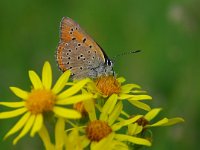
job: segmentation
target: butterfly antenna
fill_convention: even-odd
[[[131,50],[133,51],[125,52],[124,52],[113,57],[111,60],[114,62],[116,61],[116,58],[127,55],[137,53],[142,51],[140,50]]]

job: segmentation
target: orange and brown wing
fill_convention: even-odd
[[[86,68],[91,65],[98,66],[98,63],[103,62],[105,62],[104,54],[101,49],[92,38],[83,31],[80,26],[71,19],[70,18],[66,18],[64,17],[61,22],[60,39],[59,45],[57,49],[57,54],[56,56],[59,67],[62,71],[65,71],[69,69],[71,70],[74,75],[78,74],[86,77],[89,70]]]

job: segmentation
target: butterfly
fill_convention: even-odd
[[[66,17],[63,17],[60,24],[60,39],[56,52],[56,60],[59,67],[61,71],[65,72],[67,70],[71,70],[71,75],[73,79],[82,79],[87,77],[95,79],[96,78],[104,75],[106,76],[110,75],[114,75],[113,67],[113,63],[112,62],[108,57],[102,48],[88,35],[86,33],[77,23],[70,18]]]

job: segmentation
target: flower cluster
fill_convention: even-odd
[[[84,149],[99,150],[103,149],[112,150],[126,150],[138,148],[138,145],[143,146],[152,146],[152,134],[147,134],[152,127],[173,125],[184,121],[183,119],[178,117],[170,119],[164,118],[156,122],[152,123],[153,120],[161,110],[161,108],[152,108],[144,101],[151,101],[152,97],[148,95],[146,91],[143,91],[139,85],[133,84],[125,84],[125,79],[121,77],[117,78],[113,76],[102,76],[94,80],[88,78],[78,81],[69,82],[70,71],[67,71],[62,74],[53,87],[52,84],[52,71],[49,62],[45,62],[42,72],[41,78],[33,71],[29,71],[29,77],[32,84],[32,87],[30,91],[26,91],[16,87],[10,87],[11,91],[22,100],[15,102],[0,102],[0,105],[11,108],[12,110],[4,112],[0,112],[0,119],[6,119],[20,116],[20,118],[14,126],[7,133],[4,138],[5,139],[11,135],[18,134],[12,142],[15,144],[28,133],[33,137],[38,134],[47,150],[60,150],[64,149],[69,150],[80,150]],[[128,113],[124,105],[126,103],[132,105],[133,109],[137,108],[142,110],[144,114],[134,113]],[[46,124],[53,123],[49,121],[49,116],[53,118],[55,128],[53,141]]]

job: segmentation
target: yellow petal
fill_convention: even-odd
[[[54,86],[52,90],[55,94],[59,93],[64,87],[66,84],[70,76],[70,71],[68,70],[69,71],[65,71],[59,78]]]
[[[121,100],[129,99],[134,96],[130,94],[126,94],[122,93],[121,95],[120,93],[118,99]]]
[[[151,96],[147,95],[134,95],[128,100],[151,100],[153,98]]]
[[[143,94],[147,94],[147,92],[143,90],[132,90],[131,93],[139,95]]]
[[[168,119],[168,122],[164,124],[161,125],[163,126],[169,126],[179,123],[184,122],[184,119],[179,117],[174,118]]]
[[[138,125],[138,123],[132,123],[134,124],[129,124],[128,127],[128,135],[136,135],[142,132],[143,128],[142,126]]]
[[[25,125],[20,134],[14,139],[13,144],[15,145],[18,141],[20,139],[24,136],[25,136],[32,126],[34,122],[35,118],[35,115],[31,115]]]
[[[39,135],[42,140],[46,150],[55,150],[55,149],[52,143],[51,142],[49,134],[45,126],[43,125],[40,131],[39,130]]]
[[[123,77],[119,77],[118,79],[117,77],[117,81],[120,83],[122,83],[126,81],[127,80]]]
[[[113,111],[110,115],[108,119],[108,125],[111,126],[117,119],[121,113],[123,106],[121,101],[119,101],[115,106],[114,110]]]
[[[92,99],[93,97],[93,95],[91,94],[81,94],[79,95],[78,95],[66,98],[67,99],[58,100],[57,99],[56,104],[62,105],[66,105],[78,103],[78,102]]]
[[[168,123],[169,120],[167,118],[163,118],[163,119],[151,125],[146,125],[145,128],[152,127],[161,126],[167,123]]]
[[[27,111],[27,108],[23,107],[24,108],[20,108],[12,111],[5,112],[1,112],[0,115],[0,119],[10,118],[18,116],[22,114]]]
[[[112,144],[113,139],[115,134],[114,133],[110,133],[109,135],[105,137],[101,140],[98,142],[93,142],[91,145],[91,150],[111,150],[113,145]]]
[[[146,119],[149,121],[150,121],[154,118],[156,118],[154,117],[158,115],[157,114],[163,109],[159,108],[154,108],[156,109],[153,109],[147,113],[144,117]]]
[[[23,101],[21,102],[0,102],[0,105],[6,106],[11,108],[15,108],[24,107],[25,106],[25,102]]]
[[[42,89],[43,87],[42,83],[39,77],[36,73],[37,72],[31,71],[29,71],[29,77],[34,88],[35,89]]]
[[[124,120],[114,124],[112,127],[113,131],[114,131],[118,130],[124,126],[126,126],[130,124],[135,122],[136,121],[143,116],[141,115],[136,115],[136,116],[130,119]]]
[[[121,86],[121,93],[129,93],[133,88],[136,89],[140,89],[141,87],[139,85],[135,84],[128,84]]]
[[[130,142],[136,144],[148,146],[151,146],[151,142],[145,139],[141,138],[139,138],[131,136],[120,134],[116,134],[115,137],[117,139],[120,141],[125,141]]]
[[[67,86],[71,86],[75,84],[73,82],[69,82],[69,80],[66,84]]]
[[[4,139],[13,134],[20,130],[24,125],[27,121],[30,116],[30,112],[28,112],[22,116],[20,120],[16,123],[12,129],[10,129],[10,131],[5,135]]]
[[[129,102],[136,107],[137,107],[144,110],[149,111],[151,110],[150,106],[142,102],[138,101],[132,101],[130,100]]]
[[[83,148],[87,147],[90,143],[91,142],[86,136],[82,136],[81,139],[81,145]],[[82,150],[81,148],[80,150]]]
[[[38,132],[42,127],[43,123],[43,118],[42,114],[38,113],[36,116],[33,126],[31,132],[30,136],[33,137],[37,131]]]
[[[95,110],[95,106],[94,101],[90,100],[92,101],[86,101],[82,102],[84,103],[84,106],[89,116],[90,121],[98,120],[97,119]]]
[[[81,118],[81,115],[78,111],[71,109],[64,108],[55,106],[53,109],[53,112],[60,117],[72,119],[77,119]]]
[[[87,78],[85,79],[84,79],[76,83],[74,84],[76,85],[74,85],[68,89],[59,94],[57,98],[60,99],[64,99],[75,94],[81,90],[81,88],[85,86],[85,84],[86,84],[91,81],[91,80]]]
[[[64,141],[65,137],[64,139],[65,135],[65,120],[62,118],[58,118],[57,123],[56,121],[55,134],[55,141],[56,145],[55,143],[56,147],[56,150],[62,150],[63,149]]]
[[[46,61],[43,67],[42,74],[42,82],[46,90],[47,88],[48,90],[51,89],[52,81],[52,70],[50,65],[48,61]]]
[[[106,121],[108,116],[113,110],[117,102],[117,96],[118,98],[117,94],[112,94],[108,99],[104,105],[102,109],[101,115],[100,116],[100,120]]]
[[[22,99],[25,100],[28,98],[28,92],[16,87],[10,87],[11,91],[17,96]]]

